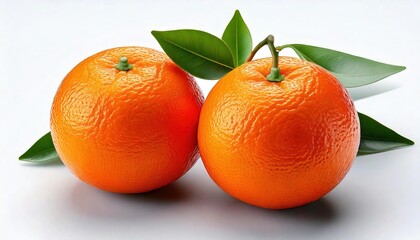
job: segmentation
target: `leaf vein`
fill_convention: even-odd
[[[54,152],[55,150],[55,148],[53,147],[51,148],[37,152],[29,154],[29,152],[25,157],[25,154],[20,157],[19,159],[27,159],[35,156],[44,154],[50,152]]]
[[[159,36],[158,37],[167,42],[171,44],[188,52],[192,54],[200,57],[209,61],[217,64],[227,68],[230,69],[234,69],[234,68],[223,63],[219,62],[215,60],[204,56],[200,54],[179,45],[167,39],[163,38]]]

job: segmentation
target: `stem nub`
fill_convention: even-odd
[[[255,55],[257,51],[263,47],[263,46],[268,45],[269,48],[272,56],[273,61],[272,63],[272,67],[268,76],[267,74],[267,80],[273,82],[279,82],[283,80],[284,76],[280,74],[280,70],[278,66],[278,57],[279,51],[277,51],[274,45],[274,37],[273,35],[269,35],[254,48],[247,60],[247,62],[251,61]]]
[[[133,68],[133,65],[128,63],[128,59],[125,57],[121,57],[119,63],[115,66],[118,70],[123,71],[127,71]]]

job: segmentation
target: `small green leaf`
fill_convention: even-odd
[[[229,47],[232,52],[234,60],[235,66],[238,66],[244,63],[252,50],[252,39],[251,34],[239,11],[237,9],[233,17],[227,26],[223,34],[222,39]]]
[[[152,31],[152,34],[159,43],[165,52],[175,63],[186,71],[195,76],[204,79],[218,79],[220,78],[232,70],[235,66],[232,54],[225,42],[213,35],[202,31],[185,29],[186,30],[158,31]]]
[[[51,137],[51,133],[49,132],[42,137],[22,155],[19,158],[19,160],[30,162],[34,162],[41,163],[47,162],[55,160],[58,160],[59,158],[56,151]]]
[[[336,76],[345,87],[356,87],[370,84],[406,69],[404,66],[399,66],[382,63],[364,58],[337,51],[329,49],[314,46],[299,44],[289,44],[278,48],[281,49],[287,47],[292,48],[300,58],[313,62],[319,65],[329,71]]]
[[[414,144],[414,142],[404,137],[373,119],[368,116],[358,112],[360,122],[361,132],[361,139],[359,148],[358,155],[363,155],[377,153],[386,151],[405,146],[412,145]]]

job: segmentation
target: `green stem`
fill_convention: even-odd
[[[289,44],[285,44],[287,45],[278,46],[277,45],[276,50],[279,52],[284,49],[287,48],[291,47],[291,45]]]
[[[267,74],[267,80],[273,82],[279,82],[283,80],[284,76],[280,74],[280,70],[278,66],[278,57],[279,51],[277,51],[275,46],[274,45],[274,37],[273,35],[269,35],[254,48],[251,53],[247,60],[247,62],[251,61],[255,55],[263,46],[268,45],[269,48],[272,56],[273,61],[272,63],[272,67],[268,76]]]
[[[264,40],[257,44],[250,54],[246,61],[247,62],[253,61],[252,60],[255,55],[261,48],[267,44],[267,42],[269,35],[268,37],[264,39]],[[270,36],[272,36],[271,34]]]
[[[125,57],[121,57],[119,63],[115,66],[118,70],[123,71],[127,71],[133,68],[133,65],[128,63],[128,59]]]

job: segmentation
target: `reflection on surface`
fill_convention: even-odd
[[[325,197],[319,200],[306,205],[301,207],[290,209],[284,210],[283,215],[290,218],[295,218],[298,220],[323,222],[327,223],[336,219],[337,213],[333,206]]]
[[[88,224],[98,225],[102,228],[110,224],[114,227],[126,228],[130,226],[141,226],[138,231],[147,226],[158,226],[167,231],[174,231],[174,225],[178,229],[189,229],[199,231],[214,229],[211,233],[213,237],[220,235],[233,234],[237,237],[243,235],[249,237],[265,236],[269,237],[278,236],[289,237],[301,235],[313,230],[313,234],[321,233],[330,225],[339,220],[339,216],[332,202],[325,198],[301,207],[284,210],[271,210],[258,208],[241,202],[231,197],[222,191],[212,182],[205,178],[203,180],[195,181],[184,179],[161,189],[147,193],[127,195],[109,193],[96,189],[78,181],[74,186],[69,203],[69,207]]]
[[[286,236],[289,234],[293,236],[302,232],[302,228],[306,229],[303,231],[313,230],[314,232],[321,231],[326,227],[338,220],[338,214],[333,205],[328,199],[322,199],[304,206],[290,209],[278,210],[263,209],[245,204],[234,199],[228,204],[225,206],[224,210],[219,210],[220,216],[219,215],[218,220],[225,223],[220,225],[228,225],[233,226],[238,230],[246,232],[249,234],[256,234],[256,236],[264,235],[281,234],[278,236]]]
[[[27,167],[39,167],[56,166],[64,166],[63,162],[58,158],[55,158],[48,161],[42,162],[30,162],[20,161],[21,165]]]
[[[123,194],[111,193],[100,190],[79,181],[74,187],[71,196],[71,206],[80,213],[90,218],[110,218],[110,219],[139,218],[144,217],[147,212],[152,211],[156,213],[170,209],[172,209],[174,204],[187,201],[191,196],[189,192],[184,189],[182,185],[175,183],[159,189],[150,192],[139,194]]]

